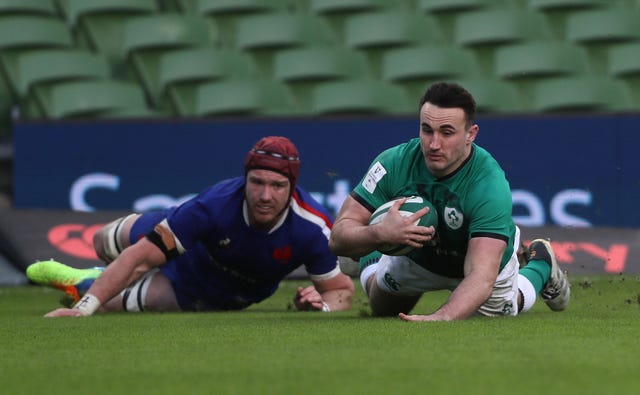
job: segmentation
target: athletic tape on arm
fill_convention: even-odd
[[[180,254],[184,252],[184,249],[170,229],[165,219],[162,222],[155,226],[155,228],[145,236],[148,240],[158,247],[163,253],[168,261],[176,257]]]

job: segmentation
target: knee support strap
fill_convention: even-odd
[[[119,240],[122,227],[121,225],[130,218],[137,215],[135,214],[131,214],[127,216],[117,219],[106,225],[102,231],[104,253],[105,257],[109,259],[109,263],[117,258],[122,251],[123,248]]]
[[[147,307],[146,301],[147,293],[153,277],[160,269],[155,268],[146,273],[137,281],[122,291],[122,306],[124,311],[131,312],[144,312]]]

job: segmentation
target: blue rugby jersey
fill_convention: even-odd
[[[213,185],[182,205],[167,210],[166,215],[169,226],[187,252],[166,264],[162,269],[172,282],[181,305],[188,304],[180,294],[184,292],[198,304],[205,303],[208,307],[233,308],[238,301],[238,307],[257,302],[271,295],[285,276],[303,264],[312,277],[332,276],[337,273],[337,259],[328,249],[328,239],[332,224],[327,210],[301,188],[296,186],[286,216],[275,228],[268,232],[250,228],[244,219],[243,212],[245,177],[237,177]]]

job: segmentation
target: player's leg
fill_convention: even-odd
[[[446,289],[453,290],[460,280],[447,278],[430,272],[415,263],[409,258],[405,256],[392,256],[382,255],[376,252],[362,258],[361,263],[367,263],[362,267],[360,280],[369,298],[369,304],[374,316],[394,316],[401,312],[408,313],[412,310],[425,292]]]
[[[127,216],[119,218],[104,226],[95,233],[93,239],[94,248],[98,257],[105,263],[110,263],[127,247],[131,245],[130,238],[130,232],[133,225],[140,216],[139,214],[131,214]]]
[[[102,312],[120,311],[135,312],[149,311],[150,312],[161,312],[182,311],[177,302],[175,294],[172,285],[170,281],[163,272],[156,268],[148,272],[139,279],[101,307]]]
[[[549,241],[542,239],[537,239],[532,241],[529,247],[529,255],[527,265],[520,269],[518,282],[523,301],[521,311],[526,311],[533,307],[538,293],[551,310],[558,311],[565,310],[568,306],[570,299],[570,285],[565,273],[560,268],[557,262],[555,254]]]
[[[75,268],[53,260],[48,260],[34,263],[27,268],[27,276],[32,282],[62,290],[66,295],[60,302],[66,306],[71,306],[80,299],[93,283],[101,274],[104,268],[98,266],[86,269]],[[115,259],[123,249],[134,243],[153,229],[155,225],[165,218],[165,212],[149,212],[142,214],[133,214],[118,219],[105,226],[94,235],[94,245],[98,256],[108,263]]]

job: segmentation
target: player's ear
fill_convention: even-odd
[[[467,141],[466,139],[467,144],[471,144],[475,139],[477,135],[479,130],[479,126],[477,124],[473,124],[467,131]]]

